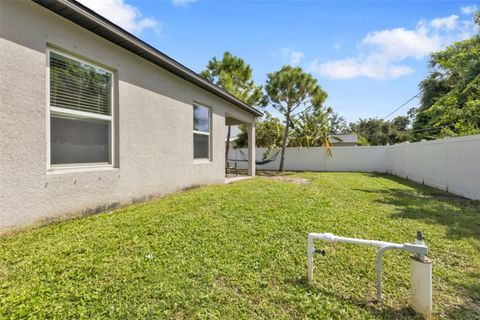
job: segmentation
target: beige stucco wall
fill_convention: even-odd
[[[254,116],[117,46],[33,3],[24,1],[0,1],[0,92],[1,96],[0,113],[0,233],[22,226],[47,222],[51,219],[114,204],[123,203],[153,195],[161,195],[199,184],[220,183],[224,181],[224,152],[225,114],[250,123],[254,121]],[[47,155],[46,52],[48,46],[53,46],[116,70],[117,86],[117,168],[79,172],[48,172],[47,167]],[[193,163],[193,124],[192,105],[194,101],[212,107],[212,161],[207,163]]]

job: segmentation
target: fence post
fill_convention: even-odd
[[[448,162],[449,154],[449,146],[448,137],[445,137],[442,142],[445,146],[445,168],[444,172],[445,176],[445,191],[447,191],[448,193],[449,187],[449,160]]]
[[[248,175],[253,177],[254,175],[255,177],[256,161],[255,156],[256,152],[255,133],[255,122],[253,123],[249,123],[248,126]]]

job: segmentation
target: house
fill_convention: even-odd
[[[331,134],[328,136],[329,140],[334,147],[347,146],[357,146],[358,144],[358,138],[356,134]]]
[[[98,211],[117,205],[177,191],[191,186],[223,182],[225,163],[224,126],[231,124],[248,124],[249,146],[255,146],[254,122],[260,112],[207,81],[194,72],[74,0],[17,1],[0,1],[0,82],[1,104],[0,177],[0,231],[48,222],[61,217]],[[255,148],[249,148],[249,175],[255,175]]]

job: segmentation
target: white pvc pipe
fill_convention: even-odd
[[[307,270],[307,274],[308,282],[311,282],[313,279],[313,259],[314,249],[314,245],[313,240],[314,242],[314,237],[309,234],[308,237],[308,247]]]
[[[417,257],[412,257],[411,262],[411,305],[414,310],[423,315],[426,319],[430,319],[432,311],[432,262],[428,258],[421,261],[416,258]]]
[[[365,245],[373,247],[378,247],[380,248],[377,253],[377,298],[378,302],[382,302],[381,288],[382,290],[382,258],[384,251],[392,249],[397,249],[412,252],[418,256],[422,260],[424,259],[425,255],[428,251],[428,247],[423,242],[414,244],[400,244],[382,241],[352,238],[336,236],[331,233],[310,233],[308,236],[308,248],[307,277],[309,282],[313,281],[314,255],[315,251],[314,242],[315,239],[330,242],[341,242],[353,244]]]
[[[321,240],[328,242],[341,242],[354,244],[365,245],[375,247],[381,247],[395,245],[393,246],[398,246],[398,244],[383,241],[371,240],[352,238],[337,236],[331,233],[311,233],[307,236],[310,238]]]
[[[393,249],[403,249],[403,245],[400,246],[402,247],[398,247],[398,245],[388,245],[380,248],[377,252],[376,273],[377,271],[377,289],[376,287],[377,293],[377,302],[380,303],[382,302],[382,261],[383,253],[388,250]]]

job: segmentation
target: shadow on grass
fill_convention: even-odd
[[[407,188],[393,187],[384,183],[381,188],[355,189],[356,191],[378,195],[374,202],[394,206],[394,211],[392,218],[398,218],[414,220],[419,220],[428,224],[440,224],[446,228],[446,238],[454,240],[468,238],[480,241],[480,201],[471,200],[394,176],[379,174],[368,174],[373,178],[381,178],[390,180]],[[453,307],[446,311],[449,319],[476,319],[480,313],[480,283],[468,284],[463,283],[462,285],[452,284],[469,297],[470,301]],[[472,273],[468,278],[479,279],[480,273]]]
[[[403,179],[398,177],[388,175],[372,174],[371,176],[375,178],[381,178],[390,180],[410,188],[393,188],[385,185],[383,188],[361,189],[354,189],[357,191],[379,195],[378,199],[374,200],[375,202],[395,206],[394,218],[414,219],[421,220],[426,223],[431,223],[440,224],[446,227],[447,231],[447,238],[456,239],[472,237],[476,239],[480,239],[480,201],[471,200],[409,181]]]
[[[446,315],[448,319],[480,319],[480,283],[479,282],[475,283],[469,284],[464,284],[459,289],[463,291],[467,294],[470,299],[465,302],[461,304],[455,305],[451,307],[446,311]],[[480,272],[469,273],[473,279],[480,279]]]
[[[480,315],[480,281],[466,286],[465,288],[467,291],[472,293],[471,297],[472,299],[475,303]],[[474,272],[470,273],[470,276],[475,279],[480,279],[480,271],[478,272]]]
[[[454,316],[459,314],[472,315],[472,318],[480,319],[480,281],[477,282],[471,284],[463,285],[462,288],[463,290],[468,293],[469,297],[471,301],[467,303],[461,305],[456,308],[452,308],[449,313],[453,319]],[[471,272],[470,275],[473,279],[480,279],[480,272]]]
[[[371,314],[372,316],[384,319],[402,319],[406,318],[411,319],[423,319],[423,317],[416,313],[412,308],[407,306],[402,308],[393,308],[386,305],[377,303],[375,299],[368,300],[368,298],[362,299],[351,297],[346,297],[341,294],[322,288],[317,287],[314,285],[309,284],[305,278],[297,278],[295,279],[290,279],[286,281],[287,283],[305,291],[311,294],[323,296],[363,309]]]

